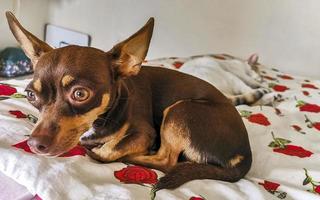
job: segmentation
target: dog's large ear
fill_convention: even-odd
[[[34,67],[40,57],[40,56],[49,51],[53,49],[49,45],[42,41],[26,30],[25,30],[16,18],[11,12],[7,11],[6,14],[7,20],[11,31],[25,53],[30,59],[33,64]]]
[[[153,31],[154,23],[154,18],[150,18],[146,24],[137,32],[127,39],[120,43],[114,46],[109,52],[111,53],[113,61],[113,67],[115,71],[117,77],[127,77],[132,75],[136,75],[140,71],[141,65],[145,58],[147,54],[152,35]]]

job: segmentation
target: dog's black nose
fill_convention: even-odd
[[[47,138],[45,137],[30,137],[27,142],[27,143],[32,151],[36,151],[33,153],[39,153],[43,154],[44,153],[48,153],[49,142]]]

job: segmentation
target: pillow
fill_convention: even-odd
[[[9,47],[4,49],[4,50],[0,52],[0,76],[5,77],[14,77],[29,74],[33,72],[33,70],[31,62],[26,56],[23,51],[19,48],[11,47]]]

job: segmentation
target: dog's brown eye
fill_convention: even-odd
[[[74,90],[73,95],[73,99],[77,101],[84,101],[88,99],[90,95],[89,91],[83,88],[79,88],[79,89]]]
[[[32,91],[27,91],[27,99],[30,101],[35,101],[37,98],[34,92]]]

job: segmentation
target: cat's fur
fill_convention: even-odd
[[[200,78],[210,83],[226,95],[235,105],[244,104],[251,104],[255,103],[265,94],[270,92],[268,89],[262,88],[261,83],[260,85],[261,78],[258,71],[253,70],[253,66],[255,66],[258,62],[258,57],[256,54],[252,54],[247,60],[243,60],[235,58],[223,59],[218,59],[212,56],[206,56],[193,58],[185,63],[181,66],[180,71]]]

